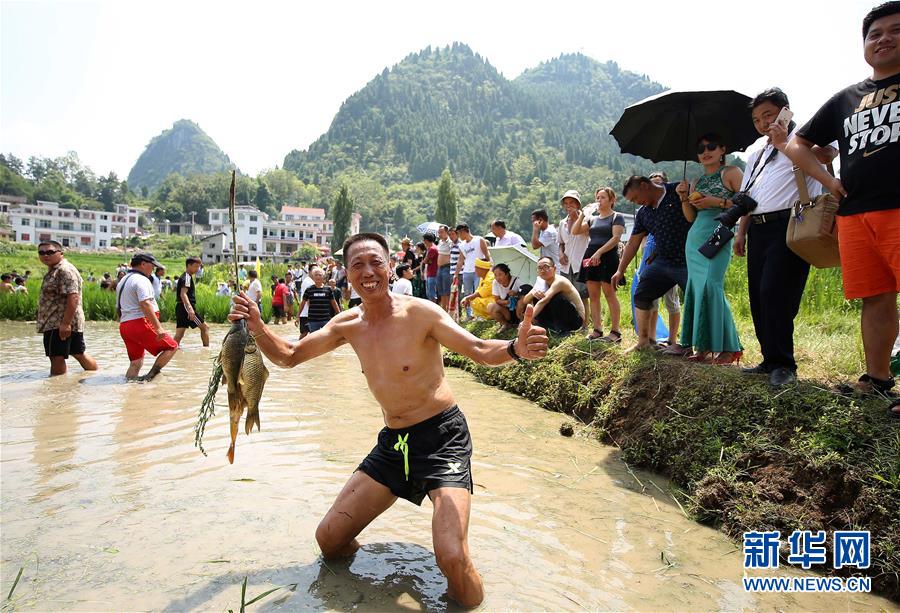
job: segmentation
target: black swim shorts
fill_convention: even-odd
[[[382,428],[378,436],[378,442],[371,452],[360,464],[358,469],[390,489],[393,494],[419,505],[430,491],[442,487],[454,487],[465,488],[473,492],[471,465],[472,444],[465,416],[455,405],[422,422],[403,429]]]
[[[46,357],[63,357],[67,359],[70,355],[77,355],[84,354],[86,350],[83,334],[82,332],[72,331],[68,337],[64,340],[60,338],[58,329],[46,330],[43,334],[43,341]]]
[[[200,314],[195,310],[196,321],[190,318],[189,317],[186,309],[182,303],[176,303],[175,309],[176,321],[176,328],[189,328],[193,329],[197,328],[199,324],[198,322],[202,323],[204,320]]]

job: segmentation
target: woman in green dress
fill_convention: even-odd
[[[731,198],[740,188],[743,176],[740,168],[725,165],[726,146],[718,135],[710,133],[699,138],[697,149],[698,160],[704,169],[704,173],[690,188],[683,180],[677,190],[682,200],[682,208],[686,219],[692,223],[685,246],[688,274],[682,317],[681,346],[693,347],[694,353],[688,358],[692,361],[729,364],[741,359],[742,350],[732,313],[724,292],[724,277],[732,256],[731,242],[723,246],[716,256],[710,260],[698,250],[708,239],[719,223],[714,217],[733,205]]]

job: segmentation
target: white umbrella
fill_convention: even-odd
[[[431,222],[426,222],[417,226],[417,231],[422,234],[428,233],[432,233],[436,235],[441,224],[435,221],[429,221]]]
[[[526,248],[520,245],[512,246],[490,247],[489,250],[494,264],[500,263],[504,263],[508,266],[513,277],[518,277],[521,283],[533,284],[537,277],[537,266],[538,258]]]

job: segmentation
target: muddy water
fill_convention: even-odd
[[[238,610],[243,579],[247,578],[246,601],[272,588],[282,587],[251,606],[263,610],[332,609],[446,609],[445,585],[430,549],[430,506],[399,501],[360,536],[363,548],[351,562],[323,564],[314,541],[314,528],[351,472],[371,447],[382,421],[352,351],[346,348],[287,372],[273,367],[262,403],[262,432],[239,436],[235,464],[227,464],[227,405],[206,428],[207,458],[193,447],[193,424],[206,386],[212,352],[201,348],[194,333],[157,381],[143,385],[121,383],[127,357],[113,325],[90,324],[86,340],[102,371],[85,375],[73,360],[67,376],[48,379],[40,339],[27,324],[1,323],[0,330],[2,549],[2,594],[5,598],[20,568],[25,567],[12,599],[15,608],[43,610]],[[660,476],[629,471],[613,450],[584,438],[564,439],[556,432],[563,417],[475,381],[470,375],[450,369],[448,377],[473,431],[475,487],[469,543],[486,586],[485,610],[773,610],[832,610],[891,609],[887,600],[863,595],[755,595],[742,592],[740,551],[721,534],[685,519]],[[213,329],[213,347],[218,346],[225,331],[222,326]]]

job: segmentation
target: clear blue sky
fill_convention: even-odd
[[[870,74],[862,58],[861,17],[877,2],[827,2],[768,0],[749,2],[563,2],[368,2],[314,3],[290,2],[54,2],[1,0],[0,11],[0,150],[24,157],[61,155],[72,149],[99,174],[114,170],[123,179],[150,139],[182,117],[195,120],[246,173],[281,164],[290,149],[306,147],[327,129],[342,101],[387,66],[428,45],[464,41],[511,79],[529,67],[565,52],[579,51],[600,61],[616,60],[622,68],[646,74],[667,86],[680,89],[735,89],[751,95],[773,84],[786,89],[799,120],[806,118],[836,90]]]

